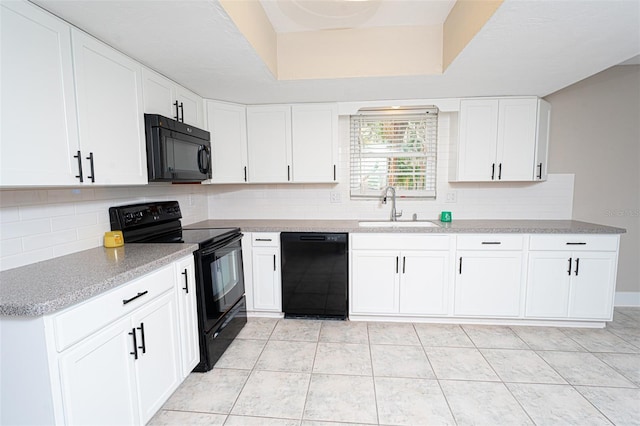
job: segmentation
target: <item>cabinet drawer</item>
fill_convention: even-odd
[[[523,250],[523,245],[524,237],[520,235],[488,234],[484,234],[480,235],[463,235],[457,236],[457,250]]]
[[[575,251],[617,251],[619,235],[595,235],[573,234],[565,234],[563,235],[532,235],[529,246],[530,250],[552,250],[556,251],[560,250]]]
[[[95,297],[79,305],[71,307],[55,315],[53,320],[56,344],[56,348],[60,352],[83,338],[113,322],[122,316],[136,309],[174,286],[174,272],[173,265],[169,265],[158,270],[116,288],[106,293]]]
[[[446,235],[403,234],[402,235],[386,234],[352,234],[351,243],[351,249],[400,250],[449,250],[449,245],[450,237]]]
[[[279,232],[261,232],[255,233],[255,231],[252,235],[252,246],[257,247],[263,246],[274,247],[278,247],[280,243],[279,241],[280,237]]]

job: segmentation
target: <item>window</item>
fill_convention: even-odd
[[[427,198],[435,198],[436,188],[437,115],[439,110],[435,107],[419,109],[363,111],[359,114],[351,116],[351,198],[378,198],[387,186],[395,186],[398,196],[404,197]]]

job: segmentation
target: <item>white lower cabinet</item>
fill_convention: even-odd
[[[177,272],[186,270],[191,284],[193,279],[193,256],[188,256],[86,301],[52,314],[39,317],[0,317],[2,348],[24,346],[30,357],[3,355],[0,378],[2,410],[1,424],[79,424],[130,425],[147,423],[185,378],[185,366],[192,368],[194,355],[199,355],[197,338],[197,326],[190,311],[191,305],[184,309],[185,303],[178,298],[186,281],[177,279]],[[12,389],[9,396],[5,389]]]
[[[181,341],[180,345],[181,351],[181,375],[184,379],[199,362],[200,358],[199,347],[197,305],[197,290],[195,284],[195,268],[193,256],[189,256],[175,263],[177,284],[176,289],[177,293],[180,321],[179,320]]]
[[[612,320],[617,260],[618,236],[532,236],[529,257],[525,316],[529,318],[592,320]]]
[[[457,236],[457,241],[455,281],[454,315],[467,316],[494,317],[518,317],[521,312],[521,291],[523,282],[524,239],[523,235],[478,234]]]
[[[252,279],[253,311],[260,311],[282,313],[282,306],[281,271],[280,246],[279,233],[259,233],[252,233]]]
[[[448,267],[449,263],[449,236],[431,236],[409,235],[405,236],[374,234],[353,235],[351,242],[351,313],[373,315],[382,314],[425,315],[443,315],[447,313],[447,306],[449,283]],[[406,247],[408,250],[389,250],[384,248]]]

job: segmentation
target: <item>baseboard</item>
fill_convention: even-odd
[[[616,292],[614,300],[614,306],[619,307],[640,307],[640,292]]]

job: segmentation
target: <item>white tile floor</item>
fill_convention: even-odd
[[[613,322],[604,330],[537,327],[510,327],[258,319],[252,318],[213,370],[207,373],[192,373],[149,424],[155,425],[275,425],[308,426],[351,424],[396,425],[584,425],[599,424],[640,425],[640,308],[616,308]]]

